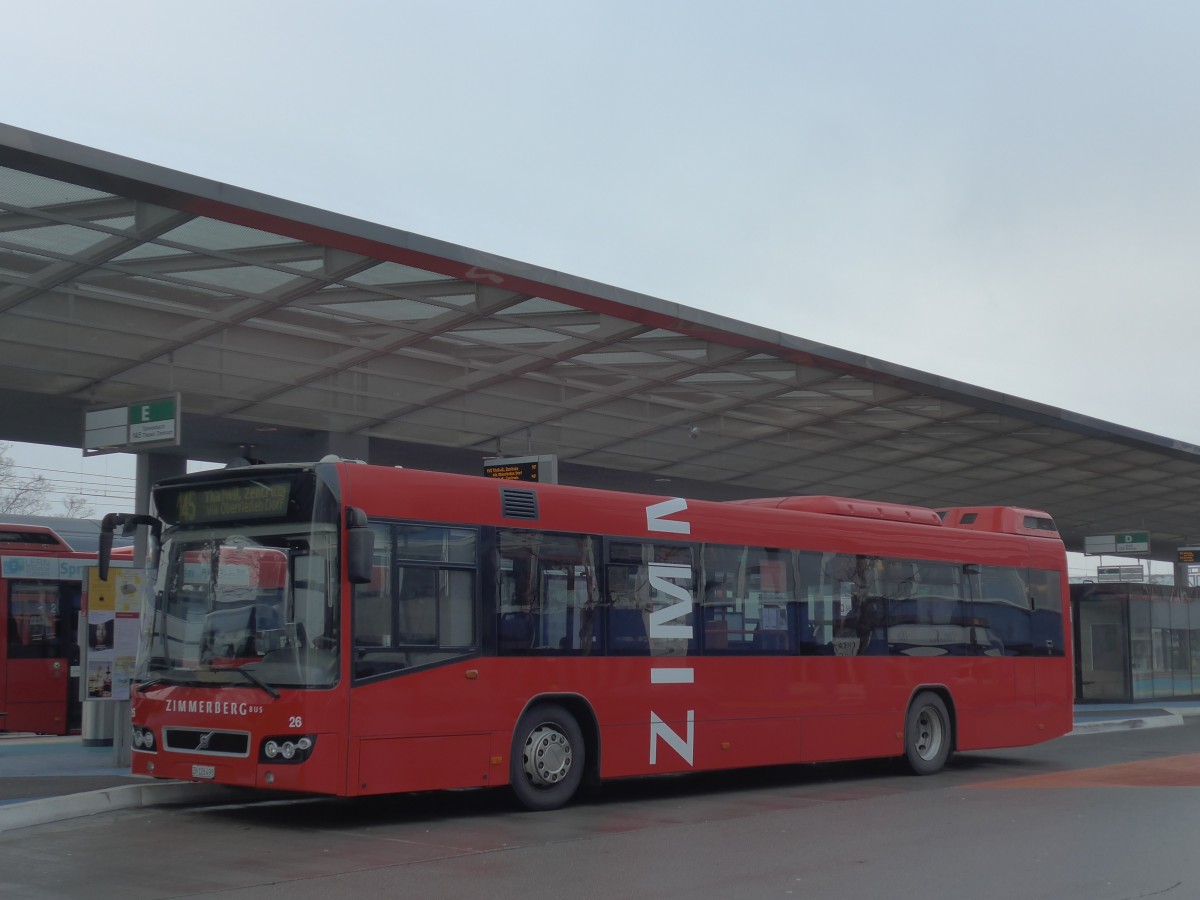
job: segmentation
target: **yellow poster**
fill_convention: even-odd
[[[89,568],[87,599],[87,611],[92,612],[116,612],[116,577],[119,570],[110,568],[108,581],[101,580],[97,568]]]
[[[141,613],[141,595],[146,574],[141,570],[122,568],[110,568],[108,580],[100,580],[97,568],[90,568],[89,572],[87,596],[87,612]]]

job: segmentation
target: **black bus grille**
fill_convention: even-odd
[[[182,728],[167,728],[164,732],[164,748],[169,751],[228,756],[245,757],[249,755],[250,735],[245,732],[232,732]]]

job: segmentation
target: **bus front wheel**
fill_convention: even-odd
[[[585,747],[581,729],[573,716],[559,704],[543,703],[532,707],[521,716],[514,734],[510,766],[510,781],[518,800],[529,809],[539,811],[557,809],[569,801],[580,785],[585,767]]]
[[[934,774],[943,768],[949,756],[952,742],[950,720],[945,704],[937,694],[930,692],[923,692],[914,699],[907,713],[905,728],[905,753],[907,762],[912,771],[918,775]]]

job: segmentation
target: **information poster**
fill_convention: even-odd
[[[86,668],[80,684],[84,700],[128,700],[140,634],[140,616],[144,597],[150,583],[145,569],[111,568],[108,580],[100,580],[98,568],[89,568],[86,583],[87,587],[83,604],[86,641],[81,641]]]

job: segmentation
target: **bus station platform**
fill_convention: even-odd
[[[118,809],[175,804],[234,802],[255,795],[251,792],[216,785],[163,781],[132,774],[129,767],[114,765],[114,749],[110,746],[85,746],[80,736],[57,737],[40,735],[0,733],[0,833],[17,828],[80,817]]]
[[[0,733],[0,832],[120,809],[177,804],[206,804],[243,802],[262,795],[252,791],[200,783],[162,781],[132,774],[128,766],[115,766],[112,746],[85,746],[79,736],[61,737]],[[1200,700],[1172,703],[1155,702],[1143,704],[1092,704],[1075,706],[1073,735],[1182,725],[1186,717],[1200,716]]]

